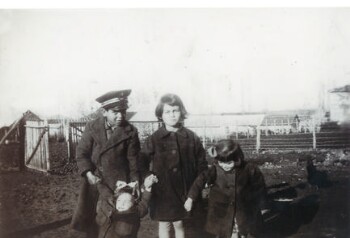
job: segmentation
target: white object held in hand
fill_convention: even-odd
[[[137,182],[133,182],[127,183],[124,181],[120,181],[119,179],[116,183],[117,190],[118,189],[119,189],[129,186],[127,187],[135,188],[137,184]]]

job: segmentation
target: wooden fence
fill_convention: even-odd
[[[41,121],[27,121],[25,127],[26,127],[25,140],[25,165],[29,168],[45,172],[50,169],[49,155],[48,138],[48,127],[47,122]]]
[[[333,131],[329,132],[324,132],[302,133],[294,133],[278,135],[267,135],[257,132],[257,134],[248,138],[232,136],[230,138],[238,141],[243,149],[248,151],[275,150],[294,150],[327,149],[331,149],[350,148],[350,131]],[[214,143],[208,140],[206,144],[207,147]]]
[[[229,138],[233,139],[239,142],[242,148],[246,151],[256,151],[258,152],[264,150],[279,150],[283,151],[288,150],[307,150],[341,148],[350,148],[350,130],[340,131],[320,132],[316,132],[316,129],[309,132],[304,131],[303,133],[298,132],[286,134],[271,134],[266,133],[266,128],[264,129],[255,129],[254,133],[232,133],[228,135],[223,135],[219,138],[214,138],[208,137],[208,134],[197,132],[205,148],[207,148],[215,143],[218,139]],[[69,127],[69,149],[70,153],[69,158],[74,160],[76,147],[81,137],[87,122],[70,122]],[[155,122],[131,122],[138,130],[141,143],[150,135],[157,130],[160,126],[159,122],[153,121]],[[210,130],[223,130],[218,127],[211,127]],[[196,128],[202,128],[199,124]],[[189,129],[194,129],[190,127]]]
[[[71,122],[69,123],[68,147],[68,157],[70,161],[74,159],[75,157],[75,153],[77,145],[80,140],[84,130],[87,122]]]
[[[83,122],[70,122],[69,125],[68,152],[68,157],[71,161],[75,158],[75,154],[76,148],[84,130],[87,122],[85,121]],[[142,144],[146,138],[154,132],[160,127],[160,125],[158,121],[147,122],[135,121],[134,121],[129,122],[138,129],[140,141]]]
[[[350,131],[341,131],[321,132],[317,132],[313,131],[312,133],[300,133],[281,135],[268,135],[270,136],[262,135],[260,138],[260,146],[258,140],[257,140],[256,144],[256,149],[263,149],[267,150],[278,149],[283,150],[318,149],[323,149],[350,148]]]

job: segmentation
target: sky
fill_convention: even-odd
[[[161,95],[169,92],[180,95],[189,113],[247,112],[302,109],[317,109],[324,101],[328,90],[350,83],[350,8],[256,8],[152,9],[42,9],[0,10],[0,126],[10,124],[28,109],[43,117],[61,115],[75,118],[98,107],[94,99],[109,91],[123,89],[131,89],[130,111],[153,111]]]

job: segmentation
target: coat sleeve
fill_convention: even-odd
[[[106,199],[108,199],[113,198],[113,194],[114,194],[112,190],[102,181],[103,182],[98,183],[97,186],[98,191],[101,198]]]
[[[206,183],[211,184],[215,181],[216,177],[216,171],[215,166],[212,166],[209,170],[205,170],[199,174],[194,182],[191,187],[188,194],[188,198],[190,198],[194,201],[196,201],[197,200],[199,195],[204,187]]]
[[[76,157],[78,169],[81,176],[85,175],[87,171],[94,171],[96,167],[95,166],[91,159],[94,143],[94,139],[91,132],[90,123],[88,123],[82,135],[81,141],[79,143],[76,150]]]
[[[256,166],[254,166],[252,170],[251,178],[251,182],[252,186],[251,189],[251,199],[261,208],[263,208],[266,204],[266,196],[267,194],[265,180],[263,174],[260,169]]]
[[[142,177],[142,180],[150,174],[150,171],[152,171],[152,162],[153,156],[155,152],[154,145],[152,138],[152,136],[149,136],[145,141],[143,145],[141,150],[139,163],[140,173]]]
[[[145,191],[142,193],[142,197],[140,202],[138,203],[137,207],[139,214],[140,218],[144,217],[148,212],[149,203],[151,198],[151,193],[147,191]]]
[[[137,130],[135,127],[135,130],[132,135],[132,136],[129,141],[128,145],[127,156],[129,162],[130,176],[131,181],[139,181],[139,166],[138,159],[139,161],[140,143]]]
[[[196,152],[197,170],[197,174],[199,174],[204,171],[208,169],[208,164],[206,158],[206,153],[204,148],[203,147],[199,137],[196,134],[195,137],[195,148]]]

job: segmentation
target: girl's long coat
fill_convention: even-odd
[[[139,180],[138,162],[138,157],[140,149],[140,144],[137,129],[127,122],[121,127],[116,128],[110,138],[107,140],[105,125],[105,118],[101,117],[92,121],[87,124],[81,140],[77,148],[76,154],[76,158],[79,171],[82,177],[80,190],[78,204],[73,216],[71,225],[74,229],[82,231],[88,231],[92,229],[95,225],[96,206],[98,198],[98,193],[96,185],[90,185],[86,180],[85,173],[90,170],[103,179],[105,184],[110,188],[110,196],[113,196],[113,191],[115,188],[115,181],[122,180],[127,182]]]
[[[258,234],[262,227],[262,221],[261,208],[265,202],[266,188],[263,175],[256,165],[242,161],[241,166],[229,172],[225,172],[219,165],[215,164],[207,171],[203,172],[196,180],[191,188],[188,196],[194,200],[198,197],[206,182],[211,186],[209,194],[207,220],[205,229],[210,233],[224,237],[230,238],[232,233],[233,225],[237,219],[238,231],[242,234]]]
[[[150,214],[152,219],[163,221],[171,221],[180,220],[184,218],[188,215],[183,206],[189,189],[198,174],[207,168],[207,162],[205,158],[205,151],[198,136],[190,130],[184,127],[180,128],[176,133],[167,131],[163,126],[147,139],[142,149],[143,158],[143,162],[150,162],[149,168],[158,178],[158,183],[153,185],[151,202],[150,207]]]

